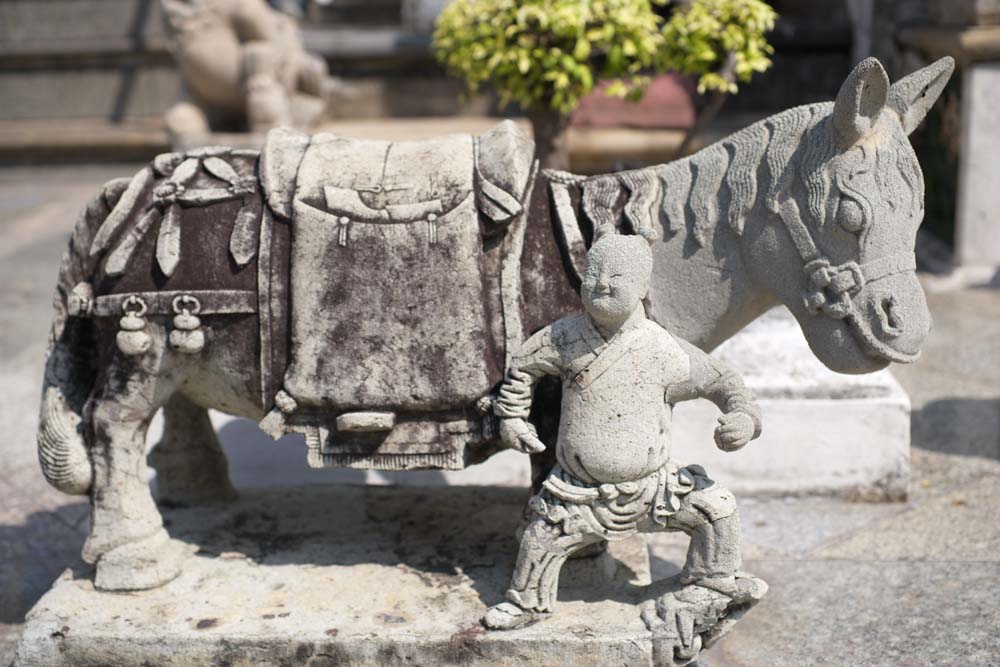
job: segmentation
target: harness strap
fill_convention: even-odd
[[[549,185],[555,212],[555,218],[558,224],[557,228],[568,257],[571,271],[576,281],[581,282],[586,266],[587,245],[580,229],[580,225],[573,206],[568,184],[554,180],[549,180]]]
[[[860,267],[866,282],[870,283],[885,277],[902,273],[908,273],[916,270],[916,258],[914,252],[902,252],[884,256],[866,263]]]
[[[789,197],[783,200],[777,211],[787,230],[801,258],[806,266],[819,257],[818,249],[808,229],[802,220],[797,203]]]
[[[805,309],[814,314],[822,313],[836,319],[843,319],[852,311],[852,297],[862,290],[865,285],[889,276],[916,271],[916,261],[914,252],[902,252],[884,256],[861,265],[853,261],[846,262],[840,265],[833,265],[820,251],[801,217],[798,206],[792,198],[785,198],[776,209],[804,263],[803,270],[806,275],[807,285],[803,295]]]

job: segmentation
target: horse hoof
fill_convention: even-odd
[[[165,530],[161,529],[150,537],[115,548],[100,556],[96,564],[95,587],[100,590],[109,591],[130,591],[150,589],[163,585],[177,577],[181,571],[181,566],[186,554],[182,544],[170,538]]]

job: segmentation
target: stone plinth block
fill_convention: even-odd
[[[740,494],[833,494],[877,500],[905,498],[909,475],[910,431],[910,401],[905,391],[887,370],[865,375],[841,375],[828,370],[813,356],[798,326],[785,309],[773,309],[713,352],[741,373],[759,400],[763,417],[763,435],[738,452],[728,453],[717,450],[711,437],[720,412],[707,401],[683,403],[676,408],[673,459],[684,464],[702,464],[716,480]]]
[[[486,633],[478,620],[488,606],[503,600],[518,548],[515,533],[527,495],[526,490],[458,487],[427,489],[313,486],[250,492],[228,507],[163,508],[168,531],[190,551],[181,576],[157,590],[120,594],[95,592],[90,569],[81,566],[68,569],[31,611],[17,652],[16,667],[199,666],[299,665],[324,666],[462,665],[466,667],[652,665],[651,637],[641,619],[637,599],[644,597],[649,576],[648,556],[642,539],[615,543],[605,555],[570,562],[563,571],[558,613],[534,625],[511,632]]]

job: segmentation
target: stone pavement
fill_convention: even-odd
[[[769,596],[706,657],[710,667],[793,667],[857,665],[895,667],[995,667],[1000,658],[1000,477],[1000,291],[968,290],[928,296],[935,324],[920,362],[893,371],[912,398],[913,485],[906,503],[869,504],[822,498],[774,499],[741,498],[749,570],[769,581]],[[53,491],[44,483],[35,461],[34,436],[41,362],[48,326],[51,292],[60,255],[79,209],[100,184],[111,177],[131,174],[136,166],[0,169],[0,338],[0,377],[6,392],[0,412],[0,528],[0,667],[9,664],[24,615],[62,571],[76,561],[88,525],[86,502]],[[305,467],[304,446],[294,443],[274,445],[253,437],[250,425],[233,421],[224,433],[237,487],[268,486],[302,480],[335,482],[394,481],[357,471],[310,471]],[[653,577],[673,574],[683,559],[684,544],[675,536],[657,536],[651,540]],[[436,482],[442,475],[432,472],[409,481]]]

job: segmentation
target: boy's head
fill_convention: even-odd
[[[648,292],[652,267],[652,256],[648,243],[642,236],[609,233],[600,236],[588,252],[588,266],[583,278],[581,294],[586,311],[597,323],[609,325],[620,325],[634,312]]]

